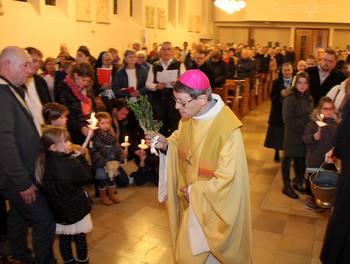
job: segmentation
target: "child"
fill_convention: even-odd
[[[281,92],[282,97],[284,97],[282,105],[282,113],[283,121],[285,125],[284,130],[284,142],[283,146],[284,150],[284,158],[282,164],[282,168],[283,186],[282,193],[293,199],[297,199],[300,197],[294,191],[291,186],[290,177],[290,169],[292,160],[294,164],[295,176],[295,181],[293,184],[293,188],[301,193],[305,193],[305,189],[303,185],[305,178],[305,167],[306,145],[302,140],[302,136],[309,119],[310,114],[313,108],[313,100],[310,93],[309,86],[309,75],[305,72],[299,72],[296,76],[293,86]]]
[[[43,106],[43,116],[45,120],[45,124],[54,126],[58,126],[65,127],[67,122],[67,116],[69,113],[69,111],[67,107],[58,103],[48,103]]]
[[[109,113],[105,112],[98,112],[95,117],[98,121],[98,129],[94,131],[93,143],[93,147],[90,149],[91,153],[92,162],[96,170],[95,175],[95,179],[100,181],[98,187],[101,202],[106,205],[111,205],[114,203],[119,203],[120,201],[119,197],[115,194],[116,190],[116,180],[129,181],[129,180],[125,172],[119,167],[120,163],[124,161],[124,157],[123,150],[117,141],[116,136],[111,126],[112,119]],[[109,199],[107,196],[107,189],[108,187]],[[118,175],[117,179],[113,178]]]
[[[86,236],[85,233],[90,232],[92,228],[92,224],[90,215],[91,205],[82,185],[90,180],[90,175],[81,162],[86,163],[82,155],[75,154],[76,157],[69,155],[69,149],[71,145],[69,132],[65,129],[60,127],[50,127],[44,129],[41,141],[41,146],[36,165],[36,177],[37,181],[42,188],[47,198],[56,222],[56,234],[60,235],[59,242],[61,255],[65,263],[76,263],[73,257],[71,243],[73,238],[76,244],[78,263],[89,263],[88,257]]]
[[[302,138],[305,144],[307,144],[306,165],[306,170],[308,173],[308,178],[315,172],[319,169],[320,166],[324,163],[325,155],[333,146],[333,140],[337,127],[337,117],[334,112],[334,105],[332,99],[328,97],[322,97],[319,102],[318,107],[313,111],[311,115],[311,119],[307,125]],[[313,194],[312,195],[309,179],[306,182],[306,197],[305,208],[312,211],[319,212],[325,211],[324,209],[318,206],[315,201]],[[325,115],[324,116],[322,121],[328,125],[321,128],[317,125],[316,121],[321,121],[321,114]],[[325,167],[323,165],[322,171]]]
[[[148,149],[143,151],[143,155],[141,157],[141,150],[136,150],[135,153],[136,154],[135,161],[136,165],[139,167],[137,171],[132,173],[131,173],[130,177],[133,177],[134,181],[137,186],[141,186],[149,181],[153,182],[154,184],[158,186],[159,176],[159,159],[158,157],[154,155],[149,155],[151,154],[149,150]]]

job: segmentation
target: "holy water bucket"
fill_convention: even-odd
[[[331,171],[322,171],[318,170],[316,173],[312,174],[309,180],[310,180],[311,188],[313,195],[315,196],[317,205],[323,208],[329,208],[333,207],[334,201],[335,203],[337,188],[337,184],[339,175],[337,172]]]

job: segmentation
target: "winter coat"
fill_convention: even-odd
[[[112,160],[116,160],[118,161],[123,162],[124,158],[123,152],[121,147],[118,143],[116,138],[114,143],[111,147],[110,151],[108,151],[105,144],[95,135],[93,138],[93,146],[90,150],[90,154],[91,156],[92,162],[95,168],[104,168],[107,162]]]
[[[321,128],[320,133],[321,131],[321,139],[317,141],[314,138],[314,134],[318,132],[319,127],[316,122],[322,120],[318,114],[316,108],[311,115],[311,119],[308,123],[306,127],[302,138],[304,143],[307,144],[306,166],[309,168],[317,168],[321,166],[324,162],[324,158],[326,153],[331,150],[334,145],[334,138],[338,124],[334,118],[324,118],[323,121],[328,125]]]
[[[340,75],[337,71],[333,70],[331,72],[327,78],[326,78],[322,84],[320,84],[319,70],[318,66],[314,66],[316,67],[311,67],[305,70],[308,72],[310,79],[310,91],[312,96],[314,100],[314,105],[317,106],[319,101],[321,97],[326,95],[332,87],[339,84],[345,80],[344,76]]]
[[[91,180],[91,173],[86,169],[88,165],[82,155],[78,156],[80,160],[68,154],[57,152],[47,151],[45,158],[45,168],[41,186],[47,198],[50,207],[55,219],[56,223],[67,225],[76,223],[85,217],[91,210],[91,205],[83,186]]]
[[[210,58],[209,60],[205,62],[214,74],[215,83],[215,87],[212,87],[213,89],[217,87],[221,87],[225,84],[225,80],[228,78],[227,69],[226,63],[220,58],[219,61],[215,62],[213,62]]]
[[[123,68],[119,69],[114,75],[112,85],[112,89],[117,98],[121,98],[130,97],[130,93],[126,92],[119,91],[120,89],[129,87],[128,78],[128,76],[126,70],[127,64],[125,64]],[[146,80],[147,80],[148,72],[146,68],[136,63],[135,65],[136,71],[136,73],[137,87],[133,87],[142,95],[146,94],[148,91],[145,86]]]
[[[81,132],[82,127],[88,124],[86,120],[91,116],[82,114],[81,106],[81,102],[74,94],[69,86],[66,82],[62,81],[58,85],[54,92],[55,96],[55,102],[59,103],[66,106],[68,108],[69,112],[67,124],[68,131],[69,131],[72,138],[72,142],[76,144],[82,145],[85,139],[85,137]],[[93,91],[91,89],[87,89],[87,96],[92,100],[93,104],[93,108],[95,108]]]
[[[269,125],[277,126],[279,127],[283,127],[284,125],[282,117],[282,105],[281,92],[286,89],[284,85],[283,78],[282,76],[273,81],[273,86],[270,94],[271,104],[271,109],[269,119],[268,121]]]
[[[255,67],[255,64],[253,60],[249,59],[240,58],[237,63],[236,69],[237,73],[237,78],[238,80],[242,80],[246,78],[251,78],[253,74],[252,74]]]
[[[284,140],[284,148],[285,156],[294,157],[306,157],[306,145],[302,140],[302,136],[304,132],[307,122],[308,124],[310,114],[313,108],[313,102],[303,95],[301,97],[302,105],[299,105],[295,96],[291,89],[286,89],[281,93],[284,98],[282,105],[282,113],[283,121],[285,125]]]

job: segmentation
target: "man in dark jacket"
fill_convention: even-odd
[[[42,62],[43,55],[41,51],[33,47],[27,47],[25,50],[28,52],[31,57],[32,61],[32,67],[34,83],[35,88],[38,96],[42,105],[46,104],[47,103],[52,102],[49,92],[48,87],[46,82],[42,77],[37,74],[39,69],[40,69]],[[28,86],[31,80],[31,79],[29,79],[27,83]]]
[[[195,61],[195,65],[194,65],[189,69],[198,69],[202,71],[208,78],[210,82],[210,86],[213,88],[215,88],[215,84],[214,73],[211,68],[209,68],[207,64],[205,62],[205,58],[206,56],[204,51],[198,51],[196,54]]]
[[[27,232],[28,222],[33,226],[33,245],[36,259],[35,263],[46,264],[52,264],[56,263],[52,250],[52,246],[55,233],[55,223],[46,199],[35,183],[35,160],[40,147],[40,127],[32,112],[27,106],[30,102],[21,86],[26,83],[32,72],[31,65],[31,58],[24,50],[18,47],[11,46],[4,49],[0,56],[0,150],[0,192],[2,196],[10,202],[10,210],[8,214],[8,232],[11,251],[14,258],[28,263],[34,263],[32,256],[32,252],[27,246]]]
[[[333,71],[334,65],[335,67],[336,55],[333,50],[327,50],[324,54],[323,58],[318,66],[308,68],[308,69],[305,71],[309,73],[310,81],[310,91],[312,96],[314,100],[314,105],[317,106],[318,102],[321,97],[326,95],[330,89],[336,85],[340,84],[345,79],[342,75],[335,71]]]
[[[215,82],[213,89],[217,87],[221,87],[225,84],[225,80],[228,78],[227,69],[226,63],[221,59],[221,54],[220,50],[213,50],[211,53],[211,57],[206,63],[209,68],[214,72],[214,76]]]
[[[163,126],[160,130],[161,133],[167,136],[171,136],[171,133],[177,129],[180,118],[180,114],[175,108],[175,102],[173,99],[173,89],[172,87],[175,82],[186,70],[185,65],[173,58],[173,47],[171,42],[166,41],[161,44],[160,54],[161,60],[154,62],[148,73],[146,84],[146,88],[152,92],[152,105],[154,109],[154,118],[163,121]]]
[[[252,73],[253,71],[255,66],[254,61],[248,58],[248,51],[245,49],[244,48],[241,52],[241,57],[238,61],[236,67],[237,75],[237,79],[239,80],[243,80],[246,78],[250,78],[252,77]]]

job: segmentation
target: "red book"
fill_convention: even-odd
[[[132,86],[131,86],[127,88],[123,88],[118,91],[131,93],[133,92],[136,92],[135,88]]]
[[[98,68],[97,70],[98,80],[99,84],[110,83],[111,79],[111,69]]]

